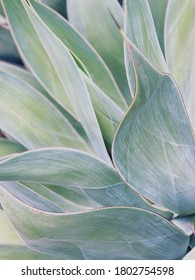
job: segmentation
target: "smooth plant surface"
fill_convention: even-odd
[[[41,0],[0,0],[0,259],[138,259],[195,259],[195,140],[194,136],[195,122],[195,0],[124,0],[122,4],[115,0]]]

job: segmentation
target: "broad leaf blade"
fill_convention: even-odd
[[[195,139],[184,106],[182,99],[177,87],[172,79],[169,75],[163,75],[156,71],[135,47],[132,44],[129,49],[133,58],[134,65],[137,75],[137,92],[133,103],[121,124],[118,130],[113,147],[113,156],[116,167],[123,179],[137,191],[155,203],[163,206],[175,213],[180,214],[191,214],[195,213],[195,173],[194,169],[195,163]]]
[[[63,44],[41,20],[31,6],[30,6],[23,0],[12,3],[10,0],[5,0],[4,3],[11,27],[15,37],[22,51],[23,55],[27,58],[27,62],[36,74],[53,98],[68,111],[77,117],[83,126],[89,139],[89,141],[92,147],[99,156],[110,162],[101,134],[86,87],[78,71],[76,64]]]
[[[126,14],[125,19],[125,33],[127,37],[143,54],[158,70],[167,72],[167,66],[162,52],[159,43],[157,35],[148,0],[143,1],[141,0],[126,0],[125,5],[125,10]]]
[[[28,245],[34,249],[45,253],[49,250],[52,255],[66,259],[66,247],[68,242],[75,246],[75,257],[77,257],[76,253],[80,251],[85,259],[176,259],[182,256],[186,252],[189,241],[189,238],[175,226],[162,217],[151,212],[140,209],[122,207],[102,209],[73,215],[55,214],[38,211],[20,202],[3,189],[1,189],[1,202],[5,210],[16,229]],[[47,247],[46,244],[50,244],[50,248]]]
[[[111,73],[104,62],[101,58],[93,48],[70,24],[70,23],[47,7],[35,1],[31,1],[32,5],[40,17],[55,34],[66,46],[83,65],[89,75],[94,82],[117,104],[118,104],[121,109],[126,109],[126,104],[124,99],[121,94]]]
[[[23,145],[29,149],[37,147],[56,146],[61,146],[72,147],[85,150],[90,151],[88,147],[83,140],[66,120],[62,114],[41,94],[33,88],[21,81],[5,73],[0,73],[0,97],[1,101],[0,106],[1,109],[0,114],[0,128],[6,132]]]
[[[195,130],[195,88],[195,22],[195,5],[194,0],[183,1],[179,0],[172,0],[174,1],[169,1],[167,11],[166,17],[165,34],[165,47],[167,61],[171,75],[172,75],[178,84],[181,91],[183,95],[189,116],[192,123],[193,129]]]
[[[93,1],[89,0],[71,0],[67,2],[67,8],[68,16],[69,20],[84,37],[88,40],[101,56],[108,66],[114,77],[124,97],[129,104],[131,99],[125,71],[124,59],[123,44],[123,39],[118,29],[118,26],[123,27],[123,13],[121,8],[119,4],[116,0],[97,0]]]

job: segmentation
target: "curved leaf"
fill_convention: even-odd
[[[158,70],[167,72],[167,67],[158,39],[154,23],[148,0],[143,1],[141,0],[126,0],[125,5],[125,32],[127,37],[143,54]]]
[[[20,235],[31,248],[44,253],[50,251],[53,256],[60,256],[66,259],[66,252],[67,242],[75,246],[74,258],[80,251],[85,259],[176,259],[182,256],[186,252],[189,241],[189,238],[175,226],[162,217],[151,212],[140,209],[123,207],[111,208],[97,210],[84,213],[68,215],[62,214],[54,214],[46,212],[38,211],[17,200],[2,188],[0,199],[4,209],[8,215],[14,226]]]
[[[195,5],[194,0],[189,0],[185,1],[179,0],[173,0],[168,2],[167,12],[166,16],[165,35],[165,49],[167,61],[171,75],[172,75],[178,84],[184,97],[184,98],[188,113],[190,117],[194,131],[195,131],[195,68]]]
[[[56,146],[61,146],[72,147],[85,150],[90,151],[87,145],[84,141],[71,126],[57,109],[41,94],[33,88],[12,76],[0,72],[0,97],[1,101],[0,106],[0,128],[6,132],[15,139],[29,149],[37,147]]]
[[[70,24],[70,23],[47,7],[35,1],[31,1],[31,3],[34,8],[39,16],[52,31],[66,46],[83,65],[86,70],[88,74],[97,85],[111,98],[118,104],[121,109],[126,109],[126,104],[117,86],[115,81],[105,63],[93,48]]]
[[[163,54],[164,52],[164,32],[165,18],[166,10],[168,2],[168,0],[157,0],[159,1],[154,0],[148,0],[152,14],[155,26],[158,38]]]
[[[71,0],[67,2],[67,9],[69,21],[73,24],[76,28],[91,44],[97,51],[106,63],[113,75],[124,97],[129,104],[131,99],[125,71],[124,58],[123,43],[123,39],[118,29],[118,26],[123,27],[123,18],[124,16],[121,8],[119,4],[116,0],[93,0],[95,1],[87,0]]]
[[[125,117],[121,123],[114,141],[113,150],[113,156],[114,162],[119,173],[126,182],[134,189],[150,200],[157,204],[165,207],[175,213],[180,214],[195,214],[195,140],[183,102],[177,87],[172,79],[169,75],[163,75],[156,71],[133,45],[130,45],[129,50],[133,59],[134,66],[136,70],[137,80],[137,92],[133,103]]]
[[[80,121],[88,137],[90,145],[98,156],[108,162],[110,162],[102,137],[86,86],[78,70],[78,68],[72,57],[63,43],[59,39],[44,23],[39,17],[29,2],[22,0],[13,3],[9,0],[5,0],[4,3],[11,27],[15,37],[17,38],[19,45],[28,45],[27,49],[22,49],[24,56],[26,52],[28,52],[27,57],[28,62],[44,84],[48,88],[50,93],[55,100],[70,113]],[[29,44],[29,40],[33,40],[33,49]],[[32,31],[31,36],[29,36],[29,30]],[[25,25],[21,20],[22,17],[25,22]],[[25,41],[26,44],[22,43]],[[25,35],[27,35],[27,40]]]

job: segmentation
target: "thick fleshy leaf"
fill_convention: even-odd
[[[1,98],[0,107],[0,128],[26,147],[30,149],[35,147],[58,146],[72,147],[90,151],[87,145],[70,124],[66,120],[60,112],[41,94],[33,88],[21,81],[4,73],[0,73],[0,100]]]
[[[195,219],[195,215],[191,215],[189,216],[179,217],[181,216],[172,219],[171,222],[173,223],[180,228],[187,234],[185,235],[189,235],[189,236],[193,234],[194,232]]]
[[[148,0],[142,1],[144,0],[125,0],[125,33],[127,37],[143,54],[158,70],[163,71],[167,71],[167,67],[158,39],[154,23]]]
[[[16,142],[10,141],[6,139],[2,138],[0,138],[0,157],[3,157],[10,154],[14,153],[18,153],[22,152],[26,150],[25,147],[20,144]]]
[[[124,17],[122,9],[117,1],[117,0],[71,0],[67,2],[67,9],[69,21],[73,24],[76,28],[91,44],[97,51],[106,63],[113,75],[124,97],[128,103],[131,101],[131,96],[129,90],[128,84],[125,71],[124,58],[123,43],[123,39],[119,31],[118,26],[123,27],[123,17]]]
[[[184,97],[185,102],[187,109],[194,131],[195,131],[195,68],[195,5],[194,0],[183,1],[181,0],[173,0],[168,2],[167,14],[166,14],[165,37],[165,47],[166,57],[170,72],[178,84],[181,91]]]
[[[191,250],[183,259],[184,260],[195,260],[195,248]]]
[[[93,81],[111,98],[118,104],[121,109],[126,109],[126,104],[123,97],[118,88],[115,81],[105,63],[89,43],[69,24],[70,23],[47,7],[35,1],[31,1],[32,6],[33,6],[40,17],[55,34],[67,47],[82,64]]]
[[[30,249],[26,247],[24,243],[19,237],[13,226],[2,210],[0,210],[0,260],[14,260],[19,259],[17,260],[32,259],[52,259],[52,257],[48,255],[39,253]]]
[[[124,114],[124,113],[117,104],[113,102],[113,100],[106,95],[104,93],[95,83],[84,74],[83,77],[90,95],[92,102],[98,121],[100,128],[108,149],[111,150],[111,147],[114,136],[119,123],[122,118]]]
[[[22,80],[23,81],[27,83],[36,89],[40,92],[47,96],[48,95],[46,91],[41,85],[33,76],[31,73],[20,66],[15,66],[17,65],[9,63],[2,61],[0,61],[0,71],[7,74],[12,75],[17,78]]]
[[[37,193],[37,195],[42,196],[67,212],[72,212],[85,211],[92,208],[119,206],[132,206],[150,210],[160,214],[169,219],[173,216],[170,213],[162,209],[158,209],[151,205],[125,184],[118,175],[115,170],[96,158],[75,150],[63,149],[53,149],[41,149],[23,153],[22,155],[14,156],[2,159],[0,166],[0,181],[21,181],[24,186],[24,191],[22,190],[22,186],[18,186],[23,195],[26,187]],[[8,184],[7,189],[10,188],[9,183],[2,182],[2,184]],[[18,187],[11,187],[15,191]],[[29,185],[27,182],[35,182]],[[47,202],[43,202],[43,208]],[[42,184],[48,184],[44,187]],[[15,196],[19,198],[16,192]],[[28,196],[26,191],[27,201]]]
[[[4,3],[13,32],[21,48],[21,39],[23,46],[27,44],[28,46],[27,60],[30,65],[42,81],[48,88],[50,84],[49,90],[53,98],[63,107],[81,122],[84,129],[89,140],[90,145],[94,151],[98,156],[106,161],[111,163],[107,152],[105,146],[101,133],[86,86],[80,74],[76,63],[63,43],[58,38],[44,23],[39,17],[29,2],[22,0],[13,3],[9,0],[5,0]],[[33,41],[33,54],[28,43],[28,39]],[[24,57],[27,49],[23,50]],[[21,34],[29,39],[22,38]],[[32,33],[28,31],[32,29]],[[18,40],[18,32],[20,38]],[[23,44],[23,40],[27,43]],[[22,22],[28,20],[24,23]],[[13,26],[14,21],[15,25]]]
[[[172,79],[169,75],[163,75],[156,71],[152,66],[133,45],[129,42],[129,50],[133,59],[135,69],[137,77],[137,92],[133,103],[121,124],[118,130],[113,147],[113,154],[114,162],[119,173],[122,177],[131,187],[144,196],[157,204],[165,207],[175,213],[180,214],[191,214],[195,213],[195,141],[188,117],[186,113],[182,99],[177,87]]]
[[[35,182],[68,187],[80,187],[94,189],[104,188],[110,186],[120,185],[122,182],[115,169],[94,157],[80,151],[68,149],[56,148],[51,148],[47,149],[40,149],[24,153],[1,162],[0,167],[0,181],[22,181]]]
[[[4,209],[8,215],[15,228],[28,245],[35,250],[45,253],[50,253],[54,256],[66,259],[66,253],[69,244],[75,247],[74,253],[71,257],[78,258],[80,252],[80,258],[91,259],[177,259],[185,254],[189,242],[189,238],[181,230],[165,219],[158,215],[141,209],[121,207],[113,208],[106,208],[88,212],[69,215],[63,214],[54,214],[46,212],[38,211],[19,201],[2,188],[0,199]]]
[[[152,14],[156,30],[158,37],[159,42],[162,50],[164,54],[164,33],[165,17],[168,0],[157,0],[159,1],[153,0],[148,0]]]

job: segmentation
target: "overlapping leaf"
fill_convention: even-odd
[[[89,140],[91,146],[98,156],[108,162],[110,162],[97,121],[91,102],[89,95],[84,82],[72,57],[69,53],[65,46],[47,26],[42,21],[38,16],[30,4],[30,3],[23,0],[12,3],[12,1],[6,0],[2,3],[4,3],[15,38],[16,37],[24,55],[27,53],[27,58],[28,62],[44,84],[54,99],[75,117],[80,121],[84,128]],[[33,40],[33,48],[27,42],[25,35],[30,29],[31,33],[31,37],[27,36],[31,40]],[[22,40],[23,38],[28,46],[29,47],[24,50],[20,44],[24,45]],[[20,20],[24,15],[25,24]]]
[[[195,163],[195,140],[185,108],[180,94],[177,87],[172,79],[169,75],[163,75],[156,71],[137,49],[129,43],[129,50],[133,59],[134,67],[136,71],[137,79],[137,90],[135,99],[119,128],[114,142],[113,151],[113,156],[116,167],[124,180],[134,189],[154,202],[167,208],[173,212],[179,214],[191,214],[195,213],[195,173],[194,169]]]
[[[122,207],[102,209],[88,212],[69,215],[63,214],[55,214],[39,211],[33,208],[29,207],[12,196],[5,190],[1,188],[1,202],[6,212],[17,230],[28,245],[35,250],[66,259],[71,244],[72,248],[72,258],[81,259],[79,258],[92,259],[176,259],[182,256],[186,251],[188,245],[189,239],[186,235],[175,226],[162,217],[151,212],[140,209]]]
[[[0,115],[0,128],[6,132],[23,145],[28,148],[55,146],[62,146],[78,148],[90,151],[87,145],[70,124],[66,120],[63,116],[48,100],[32,87],[17,79],[5,73],[0,72],[0,88],[1,86],[0,95],[1,100],[0,107],[1,108]]]
[[[84,35],[101,56],[108,66],[119,86],[124,97],[128,103],[131,101],[131,97],[127,81],[125,70],[124,60],[123,43],[123,39],[118,29],[118,26],[123,27],[123,13],[121,8],[119,4],[116,0],[93,0],[95,1],[87,0],[71,0],[67,2],[67,7],[68,17],[69,21],[73,24],[80,33]]]
[[[169,0],[166,17],[165,34],[165,44],[166,57],[170,72],[178,84],[181,91],[184,97],[185,102],[187,109],[189,115],[192,123],[193,129],[195,130],[195,67],[195,12],[195,5],[194,0],[183,1],[181,0],[174,0],[170,1]]]
[[[118,88],[115,81],[105,63],[89,43],[89,42],[82,37],[70,24],[70,23],[51,10],[46,7],[35,1],[31,1],[32,5],[40,17],[55,34],[67,47],[72,52],[79,63],[83,65],[83,67],[95,83],[122,109],[126,109],[126,104],[123,97]]]

